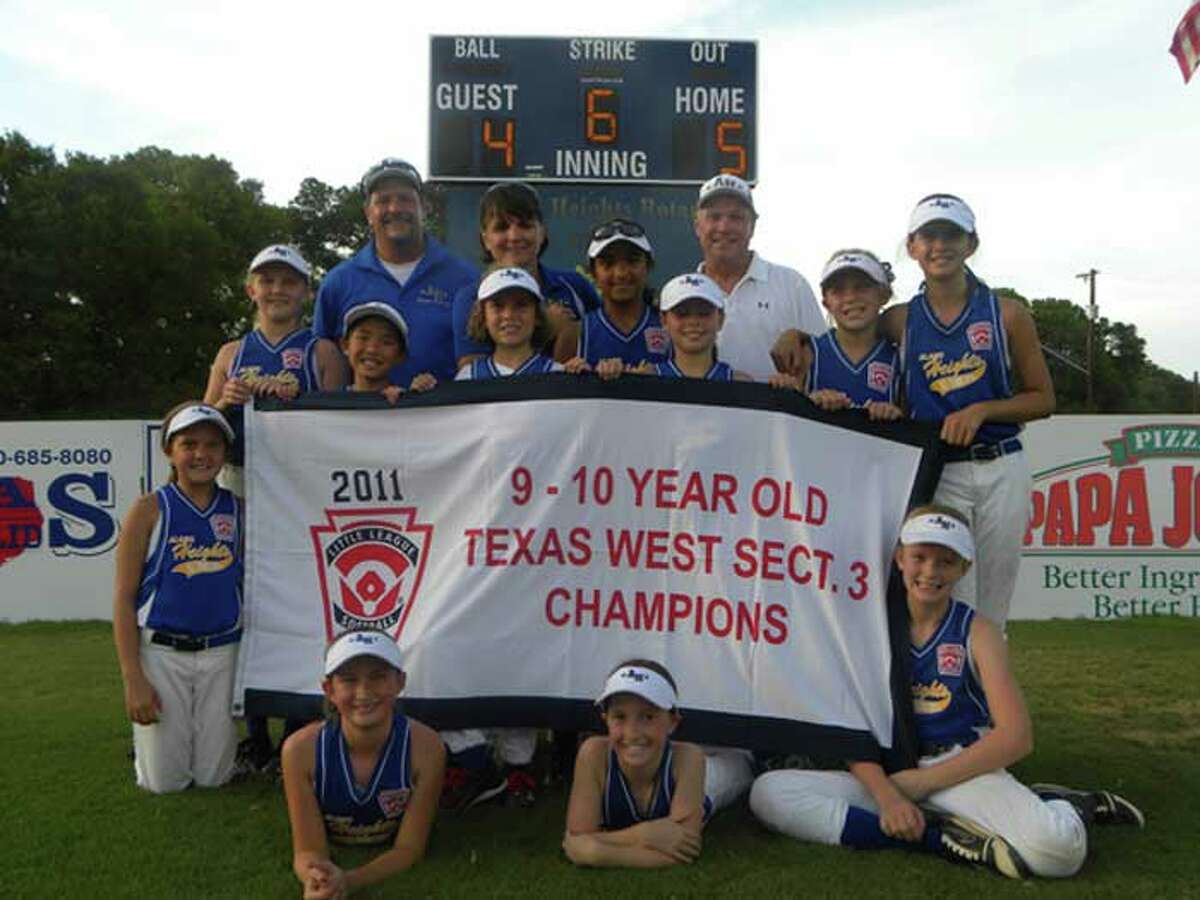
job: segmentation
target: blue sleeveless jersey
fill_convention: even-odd
[[[988,286],[968,271],[968,302],[959,316],[948,326],[940,322],[930,306],[923,289],[909,302],[903,349],[906,398],[912,419],[939,423],[949,415],[976,402],[1012,397],[1007,345],[999,302]],[[1021,428],[1015,423],[985,422],[977,433],[977,443],[993,444],[1015,436]]]
[[[727,381],[734,381],[734,370],[729,364],[721,361],[716,361],[704,376],[702,380]],[[663,363],[654,364],[655,374],[661,377],[676,378],[685,378],[689,377],[679,369],[672,358]]]
[[[207,509],[201,511],[172,483],[155,491],[159,512],[157,536],[144,567],[137,600],[139,626],[178,635],[209,637],[235,630],[240,624],[242,566],[240,544],[240,510],[236,497],[227,490],[218,487]]]
[[[670,359],[670,338],[662,325],[658,310],[645,305],[642,317],[630,333],[625,334],[609,319],[602,308],[589,313],[582,320],[577,353],[593,367],[602,359],[619,358],[626,364],[635,366],[642,362],[661,363]]]
[[[959,744],[967,746],[973,743],[990,727],[991,722],[985,694],[975,674],[969,639],[970,627],[976,612],[968,605],[952,599],[946,615],[935,634],[922,647],[910,646],[912,692],[918,736],[925,753],[931,752],[929,748]]]
[[[542,374],[556,371],[554,360],[540,353],[535,353],[519,367],[512,372],[512,376]],[[505,377],[495,365],[492,354],[474,359],[470,365],[470,376],[471,380]]]
[[[403,714],[396,711],[390,733],[368,784],[360,787],[355,783],[347,746],[338,721],[327,721],[321,728],[317,740],[314,773],[314,788],[329,840],[343,844],[380,844],[394,841],[411,795],[412,783],[409,721]]]
[[[277,344],[271,344],[260,330],[255,329],[243,337],[227,374],[228,378],[239,378],[251,387],[264,383],[295,387],[299,395],[319,388],[315,352],[318,339],[310,328],[301,328],[285,337]],[[229,409],[227,415],[234,430],[235,440],[229,456],[229,463],[242,466],[244,459],[244,408],[239,405]]]
[[[601,813],[602,819],[601,825],[604,830],[622,830],[644,821],[667,817],[670,813],[675,787],[674,777],[672,769],[673,753],[672,743],[667,741],[656,779],[656,786],[649,808],[644,813],[640,810],[627,781],[620,768],[616,752],[610,748]],[[713,811],[713,801],[706,795],[703,799],[703,821],[707,822]]]
[[[836,340],[835,332],[831,330],[812,339],[813,359],[809,370],[807,390],[812,391],[827,389],[839,391],[847,395],[856,407],[863,407],[868,401],[896,403],[899,383],[899,361],[896,346],[882,338],[869,353],[857,364],[851,362]]]

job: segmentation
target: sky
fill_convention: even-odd
[[[1095,267],[1099,314],[1136,325],[1152,361],[1189,377],[1200,364],[1195,348],[1200,260],[1196,212],[1200,205],[1200,76],[1187,86],[1167,48],[1189,0],[1023,2],[1019,0],[872,2],[809,0],[606,0],[597,16],[594,4],[388,3],[348,0],[334,5],[220,0],[161,3],[0,0],[0,130],[18,130],[35,144],[106,157],[149,145],[228,159],[242,177],[262,181],[269,201],[285,204],[308,175],[336,185],[354,183],[370,163],[390,154],[427,166],[429,35],[529,35],[756,40],[759,60],[759,223],[754,245],[766,258],[798,268],[814,284],[829,253],[843,246],[869,247],[896,265],[898,297],[912,293],[921,277],[902,249],[908,213],[918,198],[939,190],[963,195],[975,210],[982,244],[972,266],[992,285],[1013,287],[1028,298],[1059,297],[1086,304],[1087,286],[1077,275]]]

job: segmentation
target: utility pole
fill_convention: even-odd
[[[1099,273],[1098,269],[1093,268],[1084,273],[1080,273],[1076,277],[1087,281],[1089,285],[1088,325],[1086,335],[1087,379],[1086,383],[1087,393],[1086,404],[1089,412],[1094,412],[1094,328],[1097,316],[1097,308],[1095,296],[1096,286],[1096,277]]]

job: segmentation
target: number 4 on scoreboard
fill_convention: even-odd
[[[493,127],[493,119],[484,119],[482,123],[482,142],[487,149],[503,152],[504,166],[510,169],[514,167],[515,153],[515,121],[511,119],[502,120],[502,137],[497,136]]]

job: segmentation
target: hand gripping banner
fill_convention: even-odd
[[[375,628],[396,636],[408,675],[404,709],[436,727],[521,726],[588,728],[597,724],[592,701],[612,667],[640,656],[665,663],[680,685],[685,737],[710,743],[839,756],[895,749],[911,704],[902,674],[907,636],[902,598],[887,599],[892,553],[906,507],[931,493],[939,465],[929,431],[910,424],[871,425],[861,413],[823,414],[796,393],[750,384],[718,384],[628,376],[606,384],[589,377],[550,376],[445,385],[389,408],[380,398],[350,394],[318,395],[248,413],[246,625],[234,699],[238,712],[278,714],[316,708],[324,646],[345,629]]]

